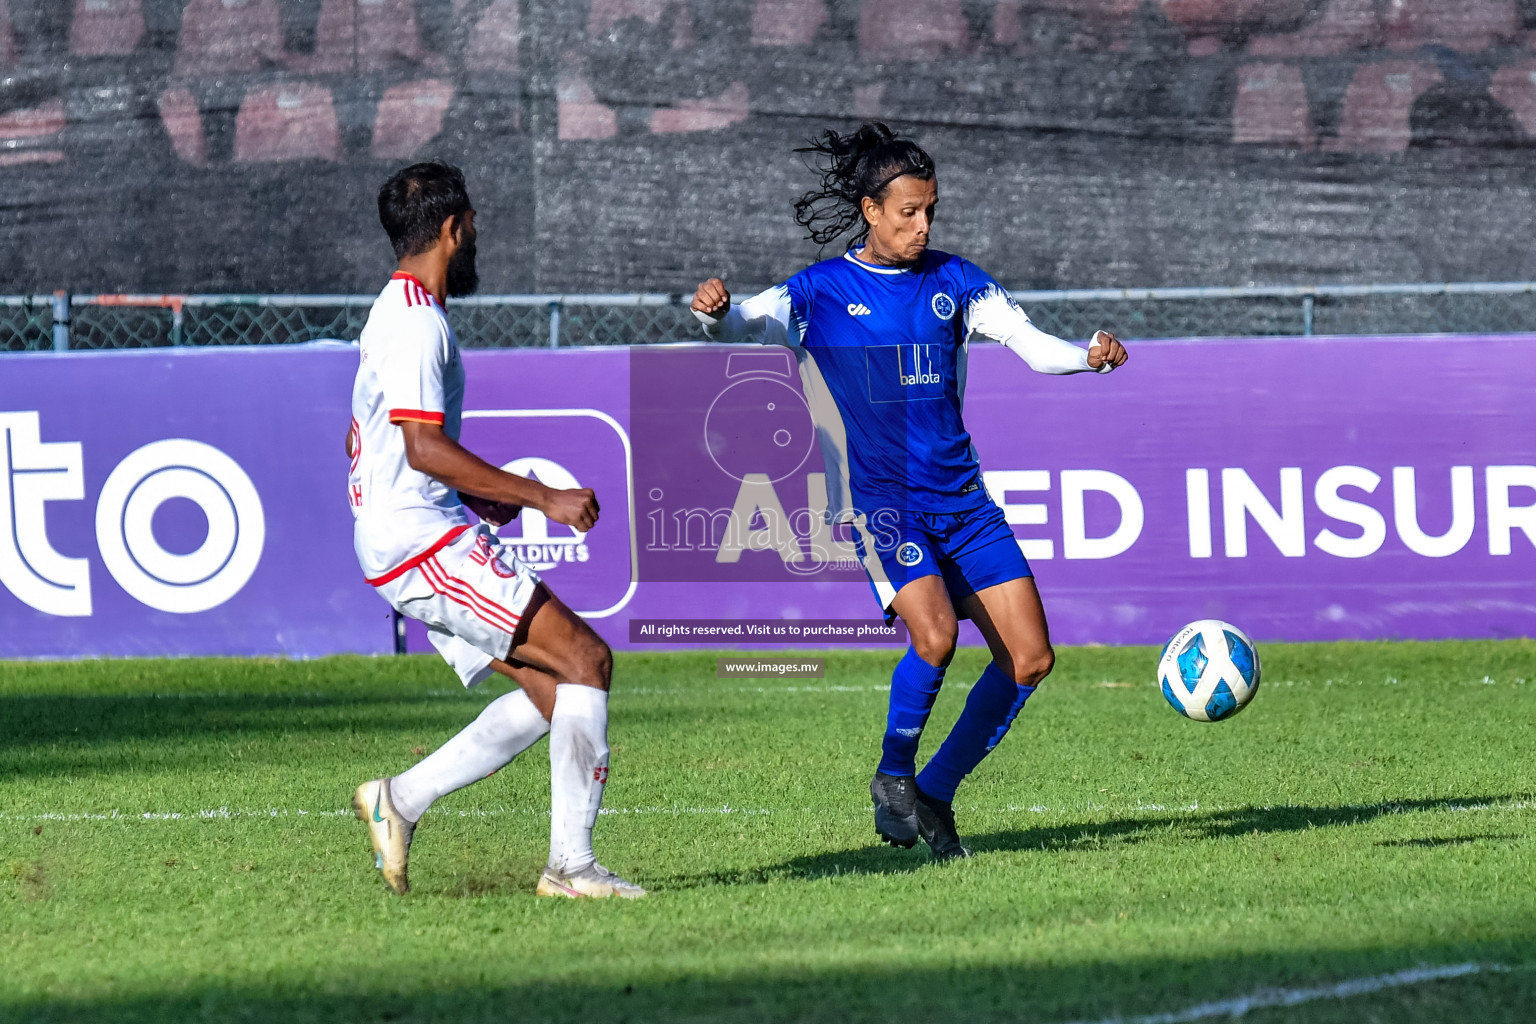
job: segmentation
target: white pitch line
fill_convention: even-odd
[[[779,694],[810,693],[889,693],[890,684],[862,685],[789,685],[667,687],[625,686],[621,683],[616,691],[622,695],[649,696],[689,696],[708,697],[722,693]],[[108,699],[184,700],[189,701],[238,699],[253,696],[249,691],[194,691],[186,692],[140,694],[132,692],[101,694]],[[1399,679],[1390,677],[1383,680],[1354,680],[1342,679],[1264,680],[1263,686],[1269,688],[1323,686],[1335,686],[1400,685]],[[466,691],[459,687],[434,687],[418,691],[404,691],[386,694],[386,698],[409,700],[425,697],[452,698],[466,696]],[[346,700],[357,695],[349,691],[304,691],[298,692],[267,694],[262,696],[310,700]],[[1523,677],[1501,680],[1485,676],[1477,679],[1436,682],[1436,686],[1459,686],[1526,685],[1528,681]],[[946,689],[957,691],[969,690],[975,683],[961,680],[952,680],[945,683]],[[1092,688],[1120,688],[1113,679],[1087,684]],[[60,694],[42,693],[19,696],[51,698]],[[485,690],[484,702],[488,702],[496,696]],[[473,696],[480,696],[480,691],[467,691]],[[1125,684],[1133,689],[1143,684]],[[1156,688],[1149,680],[1145,687]],[[742,673],[742,679],[754,677]]]
[[[176,811],[125,812],[115,809],[108,812],[70,812],[0,813],[0,820],[32,822],[63,821],[104,821],[137,822],[255,819],[298,817],[334,818],[351,818],[354,813],[351,809],[313,810],[276,808],[249,810],[237,810],[222,807],[188,812]],[[771,810],[724,805],[720,807],[659,807],[603,808],[598,813],[605,815],[726,815],[765,816],[773,814],[825,813],[813,808]],[[436,817],[485,818],[522,815],[548,817],[550,812],[544,809],[499,807],[485,810],[451,810],[429,809],[428,813]]]
[[[1237,1018],[1257,1009],[1294,1006],[1321,1000],[1349,998],[1405,986],[1472,975],[1485,972],[1506,972],[1510,968],[1495,964],[1464,963],[1437,967],[1424,966],[1383,975],[1348,980],[1334,985],[1304,989],[1263,989],[1246,996],[1200,1004],[1182,1011],[1127,1017],[1110,1017],[1090,1024],[1181,1024],[1220,1017]]]
[[[0,821],[151,821],[218,820],[305,817],[351,817],[351,809],[318,810],[275,808],[241,810],[222,807],[189,811],[145,811],[69,812],[55,811],[12,813],[0,812]],[[1002,807],[957,806],[962,813],[981,815],[1032,814],[1038,815],[1116,812],[1139,812],[1184,813],[1204,810],[1208,813],[1299,810],[1308,809],[1293,805],[1221,805],[1140,803],[1123,809],[1103,803],[1089,802],[1082,807],[1056,808],[1043,805],[1009,805]],[[783,808],[775,809],[741,807],[726,805],[715,807],[687,806],[662,806],[601,808],[600,815],[723,815],[760,816],[804,814],[858,816],[868,814],[866,809]],[[1470,813],[1488,811],[1521,811],[1536,808],[1536,801],[1514,800],[1495,803],[1450,804],[1431,807],[1397,803],[1343,805],[1333,809],[1378,815],[1428,813]],[[462,810],[429,809],[428,814],[445,817],[484,818],[516,815],[549,816],[547,809],[497,807],[488,809]],[[1170,818],[1166,823],[1175,824],[1178,819]]]
[[[787,685],[668,687],[624,686],[621,680],[614,691],[622,695],[708,697],[724,693],[769,694],[820,693],[884,693],[890,690],[890,684],[860,685]],[[1336,679],[1265,680],[1261,686],[1270,688],[1396,686],[1401,685],[1399,678],[1390,677],[1379,680]],[[1439,686],[1486,686],[1501,685],[1524,686],[1528,681],[1523,677],[1501,680],[1486,676],[1478,678],[1434,683]],[[1122,684],[1114,680],[1102,680],[1088,684],[1090,688],[1155,688],[1154,682]],[[422,697],[451,697],[461,695],[464,691],[457,689],[435,688],[420,692]],[[962,691],[971,689],[975,683],[957,679],[945,682],[946,690]],[[409,699],[414,694],[404,694],[401,699]],[[1057,685],[1077,686],[1077,682]],[[739,678],[753,678],[743,673]]]
[[[706,697],[725,692],[760,694],[837,693],[890,692],[890,684],[860,686],[836,685],[743,686],[690,689],[672,688],[622,687],[620,693],[644,696],[663,696],[682,695]],[[970,689],[975,684],[959,683],[954,688],[959,690]],[[750,678],[745,672],[742,677]]]

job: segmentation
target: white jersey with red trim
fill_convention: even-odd
[[[354,548],[365,575],[375,587],[395,577],[450,542],[469,525],[457,491],[409,466],[401,423],[412,421],[441,425],[448,437],[459,438],[465,375],[454,333],[442,307],[413,275],[397,272],[373,305],[360,337],[360,363],[353,387],[351,434],[355,443],[348,483],[349,499],[355,519]]]

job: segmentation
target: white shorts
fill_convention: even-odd
[[[405,572],[375,589],[399,612],[426,624],[430,641],[467,687],[473,687],[492,675],[490,661],[507,657],[515,633],[541,578],[504,546],[494,532],[483,522],[459,535],[453,542],[415,564]]]

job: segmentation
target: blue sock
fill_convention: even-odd
[[[960,717],[940,748],[917,779],[917,784],[925,795],[941,801],[952,801],[958,785],[1002,739],[1036,687],[1018,685],[994,663],[989,664],[972,690]]]
[[[915,775],[915,759],[921,734],[928,718],[943,680],[946,668],[929,665],[910,647],[893,671],[886,730],[883,741],[883,754],[878,771],[885,774],[909,777]]]

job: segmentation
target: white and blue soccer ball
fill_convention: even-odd
[[[1239,628],[1222,620],[1207,619],[1193,622],[1179,630],[1163,649],[1158,666],[1158,680],[1165,699],[1179,713],[1195,721],[1214,722],[1232,718],[1251,701],[1260,683],[1260,659],[1253,641]]]

